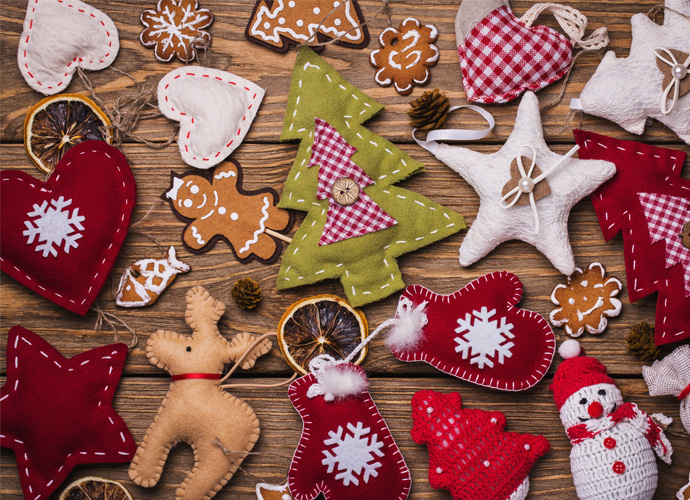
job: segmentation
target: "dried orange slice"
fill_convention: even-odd
[[[85,477],[70,484],[60,495],[59,500],[133,500],[129,492],[118,482],[98,477]]]
[[[43,173],[50,173],[67,151],[75,145],[88,140],[101,140],[112,144],[112,138],[103,130],[111,124],[107,116],[92,100],[77,94],[62,94],[48,97],[35,104],[27,114],[24,124],[24,139],[26,151],[32,160]]]
[[[285,311],[278,325],[277,337],[280,348],[288,364],[296,371],[302,374],[308,373],[310,360],[319,355],[327,354],[338,360],[346,358],[368,335],[368,326],[366,318],[361,311],[353,308],[348,302],[334,295],[319,295],[295,302]],[[353,362],[360,364],[367,355],[366,345]]]

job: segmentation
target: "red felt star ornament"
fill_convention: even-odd
[[[50,344],[34,333],[20,326],[15,326],[9,332],[7,348],[7,381],[0,390],[0,445],[14,450],[24,495],[27,500],[45,500],[59,486],[74,466],[81,464],[130,462],[136,449],[134,440],[126,425],[112,407],[112,400],[117,389],[127,354],[127,345],[115,344],[93,349],[68,359],[59,354]]]

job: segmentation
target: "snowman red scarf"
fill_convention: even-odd
[[[626,403],[602,419],[597,420],[593,419],[585,423],[580,424],[567,428],[567,434],[572,445],[578,444],[614,427],[625,420],[645,436],[657,455],[667,464],[671,464],[672,447],[665,435],[662,428],[652,418],[642,411],[633,403]],[[664,422],[668,420],[663,417]]]

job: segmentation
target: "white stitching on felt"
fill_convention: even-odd
[[[520,386],[516,388],[513,380],[511,388],[506,384],[501,386],[491,378],[488,382],[485,376],[480,379],[480,374],[468,376],[466,370],[459,376],[460,368],[451,366],[447,364],[436,364],[436,359],[426,354],[414,353],[399,360],[406,362],[421,361],[431,365],[443,372],[464,380],[483,386],[511,392],[526,390],[532,387],[543,378],[551,364],[555,350],[555,339],[548,323],[542,316],[535,312],[516,307],[522,297],[523,286],[517,277],[505,271],[501,271],[485,275],[474,280],[459,290],[451,294],[436,294],[424,286],[416,285],[409,287],[410,293],[419,294],[424,294],[424,298],[430,301],[449,302],[454,299],[460,298],[465,294],[475,290],[476,285],[507,276],[509,277],[516,290],[514,295],[506,301],[506,305],[511,311],[536,320],[543,325],[541,330],[545,333],[551,332],[551,336],[546,338],[547,350],[540,366],[542,369],[537,372],[540,377],[533,382],[529,382],[529,378],[520,382]],[[402,296],[408,294],[407,289]]]
[[[15,369],[18,369],[18,361],[19,357],[16,351],[20,339],[29,345],[34,345],[22,335],[16,335],[12,353],[15,359],[14,360]],[[27,453],[25,451],[24,456],[24,462],[26,465],[25,470],[19,469],[20,473],[24,472],[30,492],[34,493],[30,481],[30,475],[28,466],[29,462]],[[76,453],[83,455],[89,454],[83,450],[66,455],[65,460]],[[18,388],[19,379],[16,379],[14,386],[10,392],[16,392]],[[92,452],[94,455],[105,456],[107,452]],[[24,441],[14,438],[12,439],[18,444],[23,445]],[[118,455],[129,456],[130,454],[126,452],[118,451]],[[116,425],[111,417],[107,417],[111,425]],[[109,359],[113,359],[109,356],[102,356],[101,360]],[[42,349],[39,353],[50,359]],[[61,365],[56,360],[52,360],[60,369]],[[46,485],[47,488],[55,481],[52,479]],[[8,392],[0,401],[0,402],[10,396]],[[120,434],[124,443],[126,440],[121,430]],[[64,464],[58,469],[58,473],[64,469]],[[104,391],[106,393],[110,385],[106,385]],[[40,494],[33,499],[38,500],[42,495]],[[90,361],[81,362],[81,365],[84,365]],[[0,438],[6,438],[6,435],[0,435]],[[112,370],[113,365],[110,365],[110,369]],[[101,405],[102,401],[99,401],[99,406]],[[113,354],[118,353],[115,350]],[[73,372],[73,369],[68,370]]]
[[[636,259],[634,256],[635,248],[633,243],[630,252],[633,264],[633,270],[636,270]],[[645,293],[645,289],[637,287],[638,282],[636,277],[633,283],[633,287],[636,292],[641,292]],[[679,173],[682,168],[682,164],[679,163],[673,166],[673,171]],[[648,291],[647,289],[645,297],[659,291],[658,287],[654,290]],[[628,221],[631,222],[631,214],[627,210],[622,213],[628,216]],[[668,314],[664,314],[662,320],[662,324],[666,324]],[[584,141],[584,147],[588,149],[588,143],[593,141],[588,139]],[[678,336],[684,334],[686,330],[682,330],[674,334],[674,336]],[[605,209],[604,213],[607,221],[609,219],[609,214]],[[667,296],[664,302],[664,313],[666,313]],[[633,231],[631,227],[629,230],[631,240],[633,238]],[[677,157],[669,155],[669,158],[677,162]],[[612,223],[608,228],[610,230],[616,226],[616,223]],[[651,153],[655,158],[660,159],[662,156]],[[603,197],[600,193],[598,196],[599,201],[603,201]],[[666,336],[667,332],[663,331],[661,334],[662,338]],[[608,150],[602,143],[596,143],[600,146]],[[644,156],[644,153],[635,150],[636,153]],[[658,281],[654,281],[652,286],[657,286]],[[622,232],[624,228],[620,227],[617,232]],[[617,148],[626,152],[626,149],[621,147]],[[668,288],[668,279],[665,284]],[[666,177],[667,182],[670,177]]]

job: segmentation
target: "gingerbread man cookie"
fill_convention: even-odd
[[[421,25],[419,21],[413,18],[407,18],[401,24],[399,29],[389,27],[380,34],[379,39],[381,48],[371,52],[370,59],[372,66],[379,69],[376,74],[375,79],[380,86],[388,86],[393,84],[397,92],[402,95],[408,95],[416,84],[420,86],[427,84],[430,79],[429,67],[435,65],[439,58],[439,51],[434,43],[438,37],[438,31],[434,25]]]
[[[245,263],[255,258],[264,263],[272,263],[279,257],[281,246],[278,239],[281,233],[287,233],[292,225],[292,214],[276,207],[279,198],[276,191],[270,188],[266,188],[256,191],[244,191],[241,186],[242,173],[239,164],[229,161],[215,168],[209,175],[191,172],[181,176],[172,172],[170,188],[161,196],[164,200],[168,201],[175,214],[182,220],[188,223],[182,237],[183,244],[190,252],[201,253],[210,250],[218,239],[223,239],[228,243],[238,260]]]
[[[586,272],[579,268],[575,268],[575,272],[568,279],[567,284],[558,284],[554,289],[551,296],[552,302],[559,307],[550,313],[550,320],[554,326],[564,326],[567,334],[573,337],[578,337],[586,330],[593,334],[603,333],[607,325],[607,317],[614,317],[620,314],[622,306],[621,301],[615,297],[619,294],[622,288],[622,283],[615,277],[606,278],[606,272],[601,263],[591,263]]]
[[[364,24],[364,19],[356,0],[258,0],[245,31],[245,35],[249,41],[260,44],[279,52],[285,52],[293,45],[297,45],[308,40],[316,43],[339,37],[338,44],[350,48],[364,48],[369,44],[370,38],[368,30]],[[312,37],[318,29],[317,36]]]
[[[686,248],[690,249],[690,221],[689,221],[683,225],[682,230],[682,231],[679,235],[680,241],[681,239],[681,244]]]

